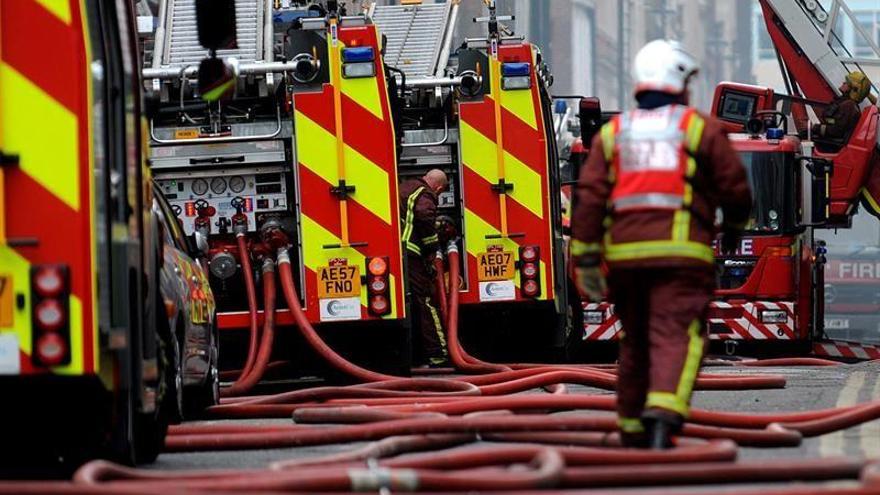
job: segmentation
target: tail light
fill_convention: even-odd
[[[541,290],[540,279],[541,275],[540,270],[540,248],[537,246],[520,246],[519,253],[520,264],[519,268],[520,272],[520,289],[523,296],[531,298],[535,298],[541,295]]]
[[[32,325],[32,361],[35,366],[48,367],[69,364],[71,360],[70,349],[70,310],[69,299],[70,287],[68,266],[63,265],[37,265],[30,270],[32,294],[31,309]]]
[[[367,271],[368,309],[370,314],[377,316],[387,315],[391,312],[388,257],[373,257],[367,259]]]

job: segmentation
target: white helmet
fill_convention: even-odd
[[[689,79],[699,71],[699,66],[695,59],[689,54],[678,41],[657,39],[648,43],[636,54],[633,71],[636,86],[635,93],[652,90],[673,94],[682,94],[685,90]]]

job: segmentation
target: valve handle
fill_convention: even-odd
[[[244,210],[245,202],[244,198],[237,196],[230,201],[231,206],[236,209],[237,214],[242,214]]]

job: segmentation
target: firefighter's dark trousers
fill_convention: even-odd
[[[668,268],[612,269],[608,279],[611,298],[622,324],[623,331],[620,348],[618,387],[618,412],[621,430],[635,434],[641,430],[640,418],[645,410],[657,409],[687,417],[694,383],[703,357],[705,341],[705,319],[715,284],[712,268]]]
[[[416,357],[431,364],[438,364],[447,361],[447,346],[439,309],[436,304],[434,277],[429,271],[423,257],[408,252],[407,257],[407,273],[411,300],[412,322],[415,340],[421,343],[420,349],[416,349]]]

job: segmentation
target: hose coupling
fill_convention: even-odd
[[[447,244],[446,251],[447,255],[453,253],[459,254],[459,249],[456,243],[452,241],[451,241]]]
[[[283,263],[291,264],[290,263],[290,257],[287,248],[282,248],[278,250],[277,258],[277,262],[279,265]]]
[[[263,273],[274,272],[275,268],[275,262],[269,255],[263,258],[262,271]]]

